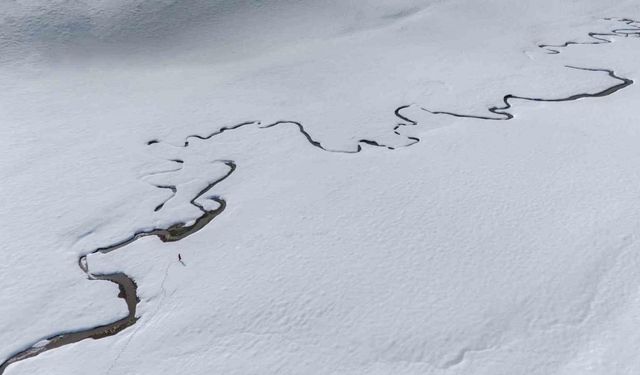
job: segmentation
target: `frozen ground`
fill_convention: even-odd
[[[212,374],[638,374],[640,337],[640,244],[640,140],[639,37],[640,6],[634,1],[606,2],[414,0],[390,1],[29,1],[0,4],[0,141],[2,251],[5,261],[0,264],[0,361],[5,374]],[[114,283],[94,279],[117,274],[136,281],[138,304],[129,289],[130,314]],[[105,325],[99,336],[64,346],[70,337]]]

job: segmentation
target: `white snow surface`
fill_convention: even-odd
[[[128,313],[113,282],[89,280],[78,266],[78,257],[123,240],[140,231],[194,221],[201,213],[189,200],[229,171],[225,162],[233,161],[238,169],[198,200],[206,209],[216,208],[209,196],[224,197],[227,208],[201,231],[172,244],[148,236],[108,254],[91,254],[86,258],[92,273],[124,272],[137,281],[139,301],[136,324],[111,337],[68,345],[10,365],[4,374],[560,374],[636,374],[640,372],[640,147],[640,87],[636,83],[607,96],[562,102],[511,100],[510,121],[461,118],[427,111],[441,111],[480,117],[499,117],[486,109],[502,105],[505,94],[549,100],[602,91],[621,82],[605,72],[571,68],[608,69],[620,77],[640,80],[640,37],[610,37],[613,43],[571,45],[552,55],[537,45],[596,41],[587,35],[630,27],[615,17],[640,18],[638,1],[378,0],[132,0],[15,0],[0,4],[0,223],[4,261],[0,265],[0,362],[54,335],[113,322]],[[203,140],[208,134],[246,122],[252,123]],[[296,123],[324,148],[312,146]],[[362,144],[363,138],[394,149]],[[176,194],[160,187],[175,184]]]

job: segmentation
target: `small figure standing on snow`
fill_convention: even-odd
[[[183,261],[180,252],[178,255],[178,260],[183,266],[187,266],[186,265]]]

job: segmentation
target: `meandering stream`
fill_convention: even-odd
[[[90,253],[82,255],[78,260],[79,266],[90,280],[108,281],[117,284],[120,290],[118,297],[123,298],[127,306],[128,315],[113,322],[82,330],[55,333],[16,353],[0,364],[0,375],[12,364],[38,355],[44,352],[87,339],[99,339],[115,335],[137,323],[136,308],[139,301],[136,282],[125,273],[95,274],[91,272],[87,256],[96,253],[108,253],[123,248],[141,238],[149,236],[157,236],[162,242],[172,242],[179,241],[197,232],[202,229],[225,210],[227,203],[223,198],[216,196],[207,198],[219,203],[216,209],[206,210],[198,201],[213,188],[233,174],[237,167],[233,160],[221,160],[229,168],[224,175],[204,188],[190,200],[190,204],[198,208],[202,214],[191,224],[180,223],[164,228],[157,228],[146,231],[140,231],[117,243],[96,249]],[[577,93],[567,97],[550,99],[520,96],[509,94],[502,98],[503,105],[487,109],[498,117],[472,115],[442,111],[423,110],[435,115],[448,115],[457,117],[487,120],[510,120],[514,116],[508,110],[512,108],[512,101],[517,100],[544,102],[563,102],[602,97],[611,95],[633,84],[633,80],[616,75],[613,70],[575,67],[568,68],[597,72],[604,72],[620,82],[603,90],[593,93]],[[232,131],[245,126],[256,126],[262,129],[288,125],[296,127],[305,140],[312,146],[329,152],[344,153],[359,153],[362,149],[362,145],[395,149],[374,140],[364,139],[358,140],[354,149],[346,150],[337,150],[325,148],[320,142],[314,139],[301,123],[294,121],[279,121],[265,125],[251,121],[225,127],[206,135],[190,135],[186,137],[184,143],[176,147],[189,147],[190,139],[208,140],[227,131]],[[560,48],[565,48],[577,44],[598,44],[611,43],[610,37],[640,37],[640,27],[638,22],[627,18],[614,19],[628,26],[625,28],[615,29],[608,33],[588,33],[592,41],[584,42],[567,42],[561,45],[538,45],[550,53],[557,54]],[[418,125],[415,121],[408,118],[401,113],[408,105],[397,107],[395,113],[400,122],[392,129],[395,134],[407,139],[405,148],[419,142],[419,138],[402,135],[400,127]],[[170,189],[175,194],[177,187],[170,185],[155,186],[159,189]],[[160,140],[155,139],[148,142],[148,146],[159,144]],[[156,207],[156,211],[161,210],[165,202]],[[182,165],[182,160],[171,160]]]

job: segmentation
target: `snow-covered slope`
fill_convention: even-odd
[[[3,250],[6,261],[0,265],[0,360],[5,374],[141,373],[238,374],[514,374],[637,373],[638,257],[640,192],[637,63],[640,56],[639,12],[636,2],[472,1],[92,1],[13,1],[0,5],[0,118]],[[130,304],[116,297],[115,274],[138,285],[120,292]]]

